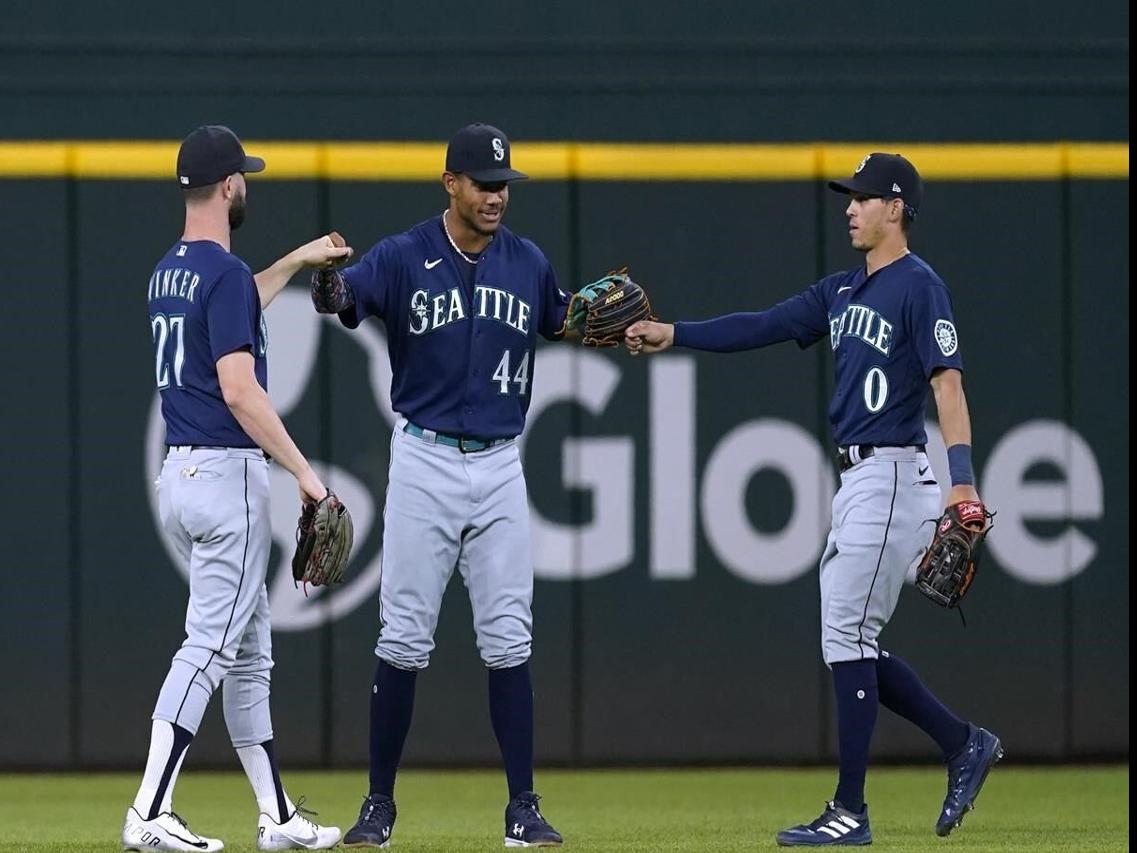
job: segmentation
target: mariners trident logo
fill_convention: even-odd
[[[871,154],[864,157],[860,163],[856,168],[854,174],[859,174],[863,169],[871,158]]]
[[[492,140],[493,154],[495,161],[500,162],[504,160],[505,154],[503,141],[499,137],[494,137]]]
[[[941,318],[936,321],[934,329],[934,336],[939,347],[944,356],[950,356],[955,353],[958,348],[958,338],[956,330],[953,323],[946,319]]]

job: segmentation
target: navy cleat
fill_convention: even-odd
[[[809,824],[803,824],[783,830],[776,835],[777,846],[861,846],[873,844],[869,821],[867,804],[862,812],[858,813],[848,810],[834,801],[829,801],[820,816]]]
[[[371,847],[384,848],[388,847],[396,817],[396,806],[393,798],[380,794],[371,794],[365,799],[360,811],[359,819],[343,838],[343,846],[348,847]]]
[[[964,747],[948,761],[948,790],[941,813],[936,825],[936,835],[946,837],[961,824],[966,813],[974,808],[974,803],[991,769],[1004,756],[1004,749],[999,738],[989,731],[969,723],[969,737]]]
[[[537,804],[540,797],[532,792],[522,792],[512,799],[505,811],[505,831],[504,846],[508,848],[513,847],[560,847],[564,839],[546,820],[540,812]]]

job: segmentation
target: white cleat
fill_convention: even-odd
[[[122,836],[123,849],[127,851],[174,851],[196,853],[213,853],[223,850],[224,846],[222,840],[200,836],[188,828],[185,821],[172,812],[164,812],[151,820],[146,820],[132,807],[127,811]]]
[[[329,849],[337,845],[341,838],[341,830],[337,827],[324,827],[309,820],[298,811],[294,811],[292,817],[281,825],[267,814],[261,813],[258,820],[257,849],[265,851],[298,850],[322,850]]]

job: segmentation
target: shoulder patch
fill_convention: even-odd
[[[958,340],[956,330],[952,322],[941,318],[936,321],[934,329],[935,338],[938,346],[944,356],[951,356],[958,350]]]

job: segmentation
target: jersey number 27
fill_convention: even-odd
[[[185,358],[184,341],[184,315],[167,315],[159,313],[151,317],[152,334],[155,346],[155,366],[157,387],[163,390],[171,385],[171,363],[173,368],[173,380],[177,387],[182,387],[182,370]]]

